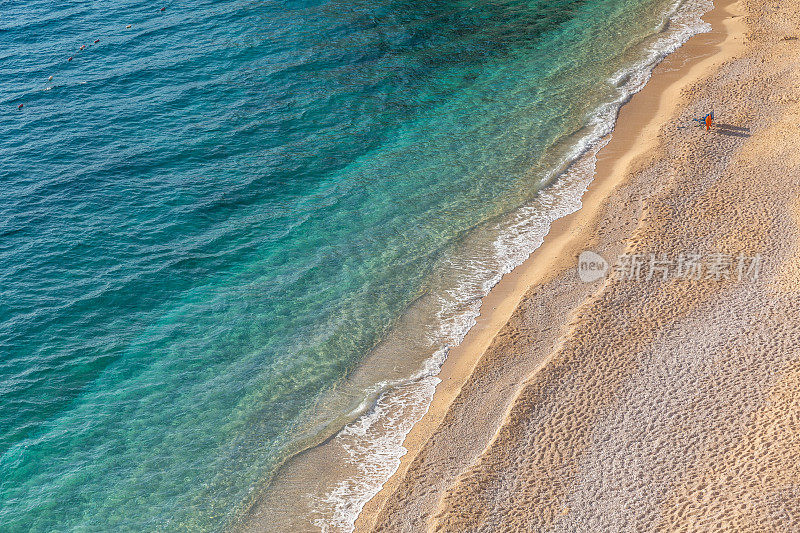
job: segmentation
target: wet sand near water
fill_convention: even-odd
[[[493,531],[792,530],[800,517],[800,410],[800,252],[798,248],[800,205],[800,75],[800,5],[789,1],[767,3],[743,0],[719,4],[705,18],[715,30],[696,36],[659,66],[647,86],[623,107],[612,140],[598,155],[597,175],[578,212],[556,222],[544,244],[485,298],[480,321],[447,360],[431,409],[405,439],[409,451],[396,474],[361,512],[356,531]],[[621,256],[678,258],[688,253],[699,253],[707,270],[713,259],[729,258],[728,276],[693,279],[657,276],[630,280],[621,272],[592,283],[580,282],[575,269],[580,252],[589,248],[613,263]],[[761,258],[760,270],[738,279],[735,258]],[[711,132],[691,126],[691,120],[713,108],[717,121]]]

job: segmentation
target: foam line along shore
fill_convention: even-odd
[[[787,420],[799,396],[789,393],[796,382],[796,317],[783,311],[797,300],[796,154],[791,130],[797,123],[797,89],[792,80],[764,87],[763,79],[784,79],[798,62],[794,33],[782,20],[800,18],[796,2],[785,2],[777,10],[757,2],[719,3],[707,18],[715,30],[694,38],[659,67],[647,87],[622,109],[615,137],[599,155],[598,176],[585,196],[583,209],[559,222],[529,263],[534,274],[517,292],[518,300],[475,352],[438,419],[432,423],[395,483],[388,483],[372,514],[362,513],[361,528],[425,528],[446,531],[484,527],[543,530],[608,529],[655,530],[743,528],[786,529],[796,515],[796,473],[777,470],[797,456],[796,425]],[[585,284],[577,277],[578,255],[587,248],[609,258],[662,253],[666,259],[693,250],[710,261],[703,276],[684,278],[674,262],[662,279],[617,274]],[[732,260],[725,275],[715,273],[714,257],[762,259],[766,262],[748,276],[737,275]],[[713,107],[719,124],[709,132],[689,125]]]
[[[371,409],[365,415],[346,427],[339,436],[303,453],[289,462],[265,497],[254,505],[245,521],[245,529],[265,524],[266,516],[275,525],[275,509],[286,509],[290,528],[307,527],[307,517],[311,515],[317,527],[350,530],[362,505],[375,494],[398,466],[407,448],[414,449],[414,432],[406,437],[416,421],[427,427],[426,413],[445,354],[460,343],[467,331],[472,335],[483,329],[487,304],[480,299],[503,278],[495,292],[503,293],[517,274],[516,267],[540,245],[553,222],[580,208],[582,195],[593,178],[597,153],[607,142],[620,106],[645,85],[654,66],[693,35],[711,29],[699,16],[711,8],[710,4],[677,3],[668,6],[658,24],[630,52],[631,63],[609,76],[609,82],[615,88],[614,99],[605,102],[590,114],[587,125],[564,152],[564,162],[555,167],[535,201],[510,213],[487,228],[480,228],[464,247],[469,252],[466,263],[455,270],[461,277],[448,292],[454,298],[436,311],[434,318],[443,326],[432,336],[439,348],[419,374],[403,383],[392,383],[374,403],[364,404]],[[421,319],[400,330],[406,338],[415,331],[427,331]],[[456,347],[455,361],[462,360],[461,347]],[[484,305],[478,325],[474,326],[480,305]]]

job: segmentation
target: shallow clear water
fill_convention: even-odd
[[[455,321],[486,289],[503,262],[500,256],[489,266],[469,262],[474,234],[500,236],[497,224],[533,202],[541,185],[575,153],[575,144],[608,126],[600,106],[621,100],[628,79],[613,79],[622,69],[644,64],[672,3],[661,0],[464,1],[460,2],[357,1],[277,2],[33,2],[0,1],[0,465],[0,522],[5,530],[219,530],[236,518],[288,453],[333,432],[353,416],[380,372],[349,382],[363,358],[395,329],[411,306],[444,298],[457,304],[427,312],[434,321]],[[406,347],[398,377],[418,371],[419,363],[442,347],[445,337],[429,337],[429,345]],[[476,281],[466,291],[456,281],[466,276]]]

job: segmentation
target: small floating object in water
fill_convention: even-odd
[[[166,8],[167,7],[163,7],[159,10],[162,12],[164,12]]]
[[[130,24],[126,26],[126,29],[129,29],[133,26],[131,25]]]
[[[81,45],[80,50],[84,50],[85,46],[86,45]]]
[[[48,81],[52,81],[53,77],[52,74],[50,77],[49,75]]]
[[[73,57],[69,57],[68,60],[68,61],[72,61]]]
[[[101,40],[97,39],[94,41],[94,44],[100,43],[98,42]]]
[[[18,109],[22,109],[24,105],[24,103],[23,105],[22,103],[18,105]]]

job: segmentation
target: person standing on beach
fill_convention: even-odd
[[[704,120],[706,124],[706,131],[710,131],[711,129],[711,124],[714,120],[714,113],[712,110],[712,112],[706,115],[704,119]]]

